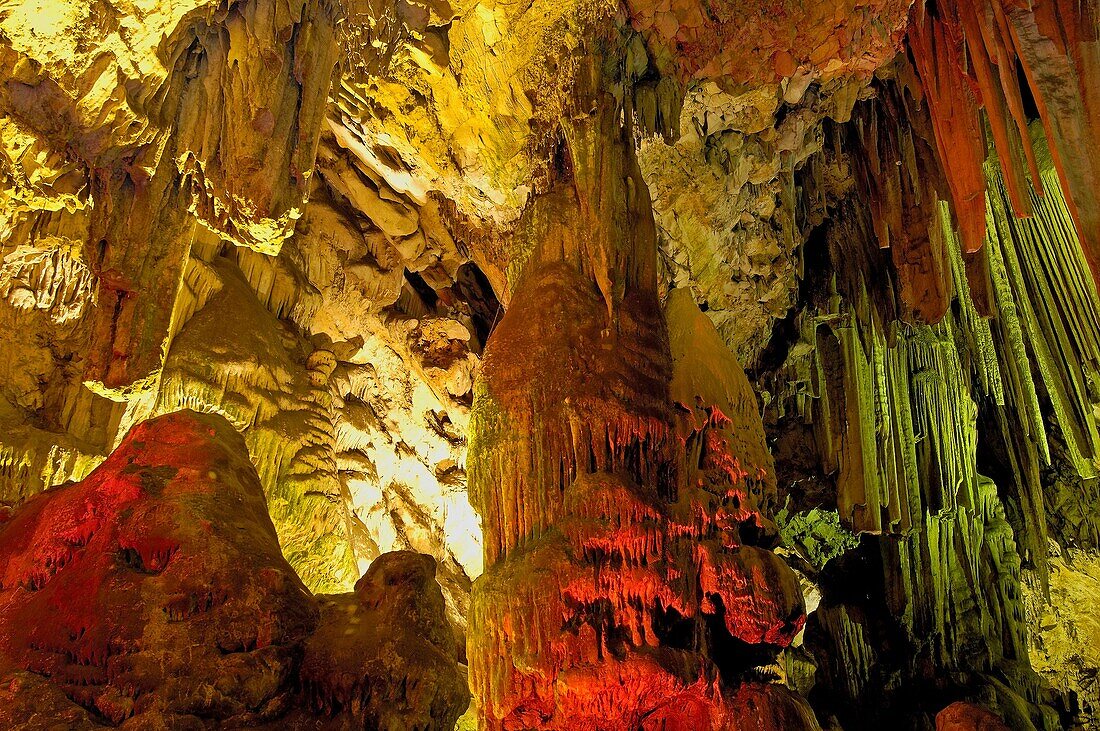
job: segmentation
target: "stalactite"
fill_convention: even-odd
[[[990,725],[1049,731],[1100,716],[1094,640],[1100,514],[1100,162],[1100,7],[1097,0],[678,0],[475,2],[416,0],[3,0],[0,20],[0,726],[46,721],[57,726],[450,729],[473,689],[462,731],[711,731]]]
[[[908,45],[934,121],[941,162],[951,188],[966,252],[976,251],[984,242],[983,194],[987,186],[981,169],[985,154],[979,108],[985,111],[1004,178],[1004,190],[1016,216],[1028,216],[1034,211],[1027,183],[1041,194],[1051,183],[1042,179],[1028,126],[1020,84],[1026,83],[1044,126],[1067,205],[1094,277],[1100,277],[1100,207],[1096,192],[1100,174],[1092,155],[1082,154],[1100,132],[1100,64],[1097,55],[1100,11],[1094,0],[1079,2],[1044,0],[1022,6],[995,0],[953,0],[933,6],[920,2],[913,6]],[[1017,66],[1023,69],[1024,79],[1017,78]]]
[[[881,654],[881,638],[895,632],[936,670],[920,669],[920,663],[896,666],[909,684],[942,683],[936,673],[964,673],[966,687],[985,687],[992,704],[1015,723],[1053,729],[1053,709],[1044,705],[1028,658],[1022,572],[1025,565],[1044,586],[1049,536],[1048,514],[1066,515],[1064,504],[1054,512],[1039,475],[1057,460],[1086,491],[1095,473],[1094,371],[1097,361],[1096,290],[1042,138],[1034,137],[1035,165],[1046,193],[1027,192],[1032,218],[1017,219],[1002,167],[994,157],[983,166],[987,228],[982,254],[986,260],[994,319],[983,318],[970,289],[971,270],[947,202],[936,205],[953,303],[941,321],[931,325],[898,323],[890,295],[905,270],[867,258],[886,278],[839,276],[801,319],[801,346],[794,347],[775,407],[777,414],[794,412],[812,423],[826,473],[834,472],[841,519],[855,530],[885,535],[864,541],[857,554],[879,553],[871,572],[881,572],[884,606],[827,591],[810,631],[822,663],[845,665],[829,686],[856,697],[883,690],[882,667],[898,661]],[[850,226],[830,238],[831,257],[851,256],[874,242],[844,237]],[[991,667],[1010,676],[1012,691],[989,675]]]

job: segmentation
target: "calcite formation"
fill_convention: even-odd
[[[359,581],[353,594],[314,598],[283,557],[258,478],[242,439],[222,417],[181,411],[144,422],[133,429],[109,458],[82,482],[53,488],[31,499],[0,533],[0,594],[4,607],[0,653],[6,700],[0,715],[8,728],[101,728],[104,724],[126,728],[270,727],[275,728],[451,728],[468,701],[432,558],[409,552],[384,554]]]
[[[1095,0],[633,1],[573,0],[11,0],[0,4],[0,708],[3,725],[19,728],[584,729],[1088,729],[1100,726],[1098,602],[1100,545],[1100,8]]]
[[[563,130],[565,165],[548,191],[535,199],[519,226],[525,261],[506,312],[488,345],[475,390],[471,451],[471,497],[484,519],[486,572],[474,586],[468,649],[472,685],[487,729],[542,728],[740,728],[751,719],[763,728],[818,728],[812,713],[796,697],[761,695],[749,701],[743,675],[792,642],[805,619],[801,591],[792,571],[770,550],[776,534],[767,514],[776,486],[754,397],[739,365],[685,290],[669,294],[667,321],[657,299],[655,226],[630,140],[630,109],[621,114],[610,99]]]

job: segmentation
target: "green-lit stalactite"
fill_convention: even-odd
[[[1046,147],[1037,140],[1040,169],[1046,196],[1031,196],[1036,215],[1028,220],[1011,217],[1004,185],[995,167],[986,166],[990,177],[989,214],[991,225],[987,242],[1000,315],[994,325],[1012,347],[1012,361],[1002,354],[1005,370],[1019,381],[1006,390],[1006,400],[1021,399],[1027,400],[1028,419],[1021,414],[1016,427],[1029,436],[1039,453],[1041,464],[1031,465],[1020,478],[1030,480],[1031,516],[1044,532],[1036,538],[1035,550],[1045,552],[1046,542],[1043,487],[1039,485],[1038,470],[1060,459],[1066,462],[1082,488],[1095,485],[1100,444],[1096,410],[1100,400],[1100,302]],[[1090,545],[1097,544],[1098,530],[1095,503],[1085,499],[1078,516],[1081,526],[1073,538]],[[1056,428],[1060,454],[1052,454],[1050,430]]]
[[[1052,495],[1044,493],[1044,470],[1056,468],[1074,484],[1061,487],[1053,514],[1065,513],[1068,492],[1080,491],[1073,536],[1095,544],[1097,515],[1088,491],[1096,482],[1100,444],[1097,420],[1100,392],[1100,303],[1052,165],[1038,139],[1039,161],[1045,196],[1032,195],[1033,218],[1015,219],[996,159],[988,161],[987,239],[984,250],[991,284],[993,318],[983,318],[972,295],[960,243],[947,204],[940,203],[932,237],[941,242],[949,268],[952,304],[943,319],[931,325],[896,320],[894,270],[888,263],[884,279],[833,276],[828,293],[818,294],[797,319],[799,336],[774,382],[773,417],[811,423],[822,474],[835,478],[838,514],[846,529],[880,535],[862,548],[877,547],[885,606],[877,609],[826,596],[811,629],[822,652],[818,659],[834,668],[832,688],[858,700],[859,694],[897,688],[899,683],[956,683],[983,690],[1018,727],[1054,728],[1053,711],[1040,702],[1037,680],[1028,661],[1020,574],[1025,564],[1044,582]],[[870,621],[867,614],[886,610],[886,623],[903,632],[908,658],[876,656],[874,632],[882,632],[882,618]],[[830,244],[834,262],[850,253],[845,247],[860,246],[839,233]],[[1012,677],[1012,692],[997,677]],[[858,221],[841,230],[860,232]]]

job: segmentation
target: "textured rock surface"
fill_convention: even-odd
[[[486,729],[818,728],[812,710],[784,693],[746,688],[746,675],[792,642],[805,618],[797,577],[773,552],[774,528],[766,516],[774,496],[773,473],[751,387],[734,358],[685,290],[669,295],[667,319],[657,300],[656,235],[640,169],[630,146],[630,118],[595,86],[591,114],[575,114],[563,134],[569,167],[525,212],[518,237],[524,260],[508,309],[489,342],[477,383],[471,425],[471,498],[484,520],[486,572],[474,583],[468,651],[472,687]]]
[[[319,634],[284,642],[294,675],[305,652],[312,696],[263,674],[246,684],[215,657],[227,701],[209,714],[316,727],[448,723],[463,705],[459,670],[404,693],[398,680],[436,656],[466,661],[481,705],[464,716],[503,726],[771,727],[918,728],[985,723],[991,713],[1012,729],[1088,728],[1098,723],[1095,570],[1100,542],[1100,302],[1094,282],[1100,231],[1097,162],[1100,14],[1095,0],[891,0],[800,2],[393,0],[13,0],[0,6],[0,513],[26,521],[44,487],[87,477],[146,419],[186,409],[222,415],[242,437],[284,558],[321,611]],[[0,690],[24,717],[38,701],[64,724],[103,723],[105,712],[23,663]],[[371,651],[393,659],[368,675],[325,676],[320,666],[349,667]],[[401,608],[374,605],[364,587],[394,579]],[[362,632],[375,620],[417,626],[420,637]],[[108,500],[96,519],[116,527],[136,518]],[[240,549],[279,562],[266,526],[264,544]],[[448,631],[426,560],[393,551],[432,556]],[[343,651],[322,638],[353,631]],[[240,694],[266,697],[262,713]]]
[[[446,620],[444,599],[436,579],[435,560],[426,555],[403,551],[380,555],[356,584],[354,593],[319,598],[320,622],[313,634],[305,641],[298,679],[308,706],[291,714],[280,723],[313,728],[317,714],[344,716],[340,722],[350,727],[397,731],[405,729],[451,729],[466,708],[470,698],[464,675],[459,672],[455,639]]]
[[[349,154],[323,121],[334,63],[341,50],[333,25],[343,9],[334,4],[259,1],[227,5],[52,5],[36,26],[23,6],[3,9],[12,82],[19,95],[3,97],[13,127],[9,190],[24,202],[5,206],[0,284],[3,349],[0,421],[7,430],[0,453],[0,500],[11,506],[45,486],[85,476],[133,423],[184,407],[224,414],[244,433],[288,558],[312,591],[348,590],[372,558],[388,550],[411,548],[437,557],[455,632],[462,633],[470,576],[480,572],[480,532],[464,492],[464,429],[477,355],[497,307],[490,286],[452,237],[436,202],[397,192],[376,171]],[[86,371],[104,357],[120,375],[117,389]],[[98,60],[79,39],[101,26],[109,30]],[[47,101],[69,125],[42,115]],[[131,331],[142,341],[105,345]],[[95,155],[82,147],[82,135],[95,137]],[[96,187],[91,171],[118,181]],[[241,72],[225,70],[223,56]]]
[[[1008,731],[1009,727],[996,715],[989,711],[973,704],[965,702],[955,702],[936,715],[936,731]]]
[[[1049,602],[1037,577],[1031,576],[1025,586],[1026,609],[1029,625],[1041,629],[1029,635],[1029,654],[1036,671],[1053,687],[1068,695],[1076,709],[1080,725],[1086,728],[1096,725],[1100,716],[1100,686],[1095,669],[1100,665],[1100,616],[1095,599],[1100,587],[1100,561],[1095,552],[1070,549],[1064,553],[1055,546],[1050,561]]]
[[[451,728],[468,701],[432,558],[412,553],[385,553],[358,582],[355,595],[314,598],[283,558],[257,476],[240,437],[223,418],[180,411],[135,426],[112,456],[82,482],[55,488],[28,501],[0,531],[0,589],[2,600],[0,661],[8,701],[0,714],[8,728],[51,728],[62,722],[79,729],[121,724],[125,728],[201,728],[216,725],[292,728],[345,728],[351,723],[384,728]]]
[[[0,559],[3,563],[3,653],[9,666],[41,675],[74,702],[115,724],[132,717],[150,725],[193,722],[204,716],[243,722],[262,717],[280,704],[292,672],[294,648],[315,626],[318,612],[313,598],[283,559],[255,476],[239,438],[223,420],[180,413],[142,424],[86,481],[42,493],[22,507],[0,533]],[[9,717],[9,724],[24,722],[27,718]]]

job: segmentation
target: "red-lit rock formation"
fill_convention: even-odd
[[[841,74],[863,74],[868,76],[894,53],[904,32],[908,3],[901,0],[873,0],[869,2],[834,1],[811,4],[782,0],[763,6],[729,0],[706,3],[690,0],[657,3],[652,0],[631,0],[627,4],[632,25],[646,36],[651,48],[659,54],[670,54],[678,72],[687,77],[729,79],[735,83],[766,83],[793,77],[834,77]]]
[[[484,519],[487,571],[473,586],[468,653],[472,686],[486,729],[650,729],[817,728],[811,711],[777,690],[744,698],[743,675],[790,643],[804,621],[802,597],[792,572],[767,548],[775,535],[762,512],[775,485],[751,388],[709,322],[683,291],[671,298],[672,348],[657,294],[654,227],[648,197],[629,143],[631,128],[612,99],[595,91],[594,112],[574,116],[563,129],[562,166],[550,191],[535,199],[519,226],[527,256],[508,310],[488,344],[475,394],[470,461],[472,499]]]
[[[340,728],[375,728],[386,731],[410,729],[437,729],[449,731],[470,700],[465,678],[457,671],[455,638],[446,620],[443,594],[436,580],[436,563],[432,557],[408,551],[386,553],[374,561],[356,585],[354,593],[318,597],[322,617],[316,631],[304,642],[299,681],[306,703],[279,723],[312,728],[318,716],[343,715]]]
[[[0,534],[4,610],[0,616],[4,656],[13,666],[45,676],[75,702],[115,724],[135,715],[151,720],[208,716],[244,721],[261,716],[282,699],[293,663],[294,648],[317,623],[317,605],[281,556],[259,487],[238,435],[221,419],[180,413],[139,425],[106,463],[82,483],[42,493],[22,508]]]
[[[994,713],[975,704],[961,701],[950,704],[936,715],[936,731],[1009,731],[1009,727]]]
[[[66,718],[70,728],[93,728],[105,723],[132,728],[200,728],[215,724],[288,728],[344,728],[352,722],[386,728],[447,728],[465,707],[466,697],[431,558],[409,553],[387,554],[361,578],[355,595],[319,600],[309,593],[282,556],[257,477],[240,437],[222,417],[178,412],[137,425],[107,461],[82,482],[50,490],[29,501],[0,532],[0,660],[6,699],[0,717],[8,728],[48,728]],[[369,688],[374,690],[374,705],[351,696]]]
[[[0,630],[0,725],[446,729],[466,701],[465,662],[479,703],[461,722],[501,729],[696,731],[754,728],[926,729],[957,698],[998,715],[1011,728],[1100,727],[1100,312],[1082,250],[1100,262],[1100,21],[1096,0],[273,0],[3,0],[0,4],[0,515]],[[181,415],[133,426],[180,409],[223,415],[244,443],[216,418]]]

